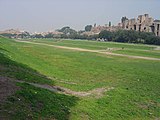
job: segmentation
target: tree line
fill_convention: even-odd
[[[100,32],[99,34],[91,35],[87,35],[82,33],[91,31],[92,26],[91,25],[87,25],[85,28],[85,30],[77,31],[69,27],[64,27],[58,30],[56,30],[62,34],[57,34],[49,33],[44,35],[40,34],[37,34],[31,35],[27,32],[20,34],[19,35],[6,33],[7,34],[0,34],[2,35],[11,38],[18,38],[16,37],[23,38],[55,38],[72,39],[84,39],[91,40],[108,41],[118,42],[129,43],[136,43],[147,44],[160,45],[160,37],[156,36],[152,33],[146,32],[140,32],[132,30],[120,30],[112,32],[110,31],[105,30]]]
[[[105,41],[123,42],[124,43],[136,43],[147,44],[160,45],[160,37],[156,36],[152,33],[148,32],[142,32],[131,30],[120,30],[113,32],[108,31],[104,30],[106,31],[101,31],[99,34],[98,38],[99,38]]]

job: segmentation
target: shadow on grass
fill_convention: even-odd
[[[25,83],[21,84],[22,83],[18,83],[18,87],[19,85],[21,88],[21,90],[17,91],[15,95],[9,97],[8,100],[7,104],[3,105],[3,109],[8,110],[4,112],[3,113],[4,116],[8,116],[8,118],[17,120],[18,119],[51,119],[64,120],[68,120],[71,111],[70,110],[76,103],[78,100],[79,99],[73,96],[69,96],[61,94],[51,92],[47,90],[34,87]]]
[[[0,107],[0,116],[4,119],[16,119],[14,120],[21,119],[50,119],[67,120],[69,119],[70,111],[71,107],[72,107],[77,103],[78,99],[77,97],[61,94],[49,91],[44,89],[38,88],[35,87],[26,83],[18,83],[16,84],[22,88],[13,95],[8,97],[8,98],[5,103],[3,103]],[[0,52],[0,76],[4,76],[16,79],[17,80],[22,80],[24,81],[37,83],[54,85],[54,81],[41,74],[29,67],[25,65],[14,61],[4,54]],[[0,51],[7,51],[5,50],[1,48]]]
[[[51,79],[47,78],[47,76],[45,76],[39,73],[35,70],[31,68],[26,65],[19,63],[16,62],[10,59],[9,56],[4,55],[6,54],[0,53],[0,75],[8,76],[9,77],[13,78],[17,80],[21,80],[23,81],[36,83],[45,84],[54,85],[54,81]],[[2,48],[0,48],[0,51],[8,52],[8,51]]]

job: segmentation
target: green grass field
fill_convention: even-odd
[[[103,96],[97,98],[96,96],[79,97],[51,92],[47,90],[38,88],[24,83],[17,83],[22,89],[18,91],[12,96],[8,98],[8,102],[1,106],[4,109],[9,109],[15,111],[9,114],[8,112],[0,113],[15,119],[23,119],[27,118],[38,119],[49,119],[53,118],[61,120],[67,119],[74,120],[87,120],[91,119],[96,120],[113,120],[117,119],[121,120],[126,119],[137,120],[137,119],[141,120],[160,119],[160,61],[152,60],[135,59],[102,54],[97,53],[85,52],[63,49],[41,45],[37,45],[33,44],[16,42],[12,40],[4,38],[0,38],[0,56],[0,67],[6,68],[0,71],[0,76],[7,76],[19,80],[36,83],[60,86],[76,91],[87,91],[102,87],[109,88],[113,87],[114,89],[105,92]],[[115,43],[109,43],[89,41],[65,40],[37,39],[28,40],[30,41],[63,46],[74,47],[97,50],[104,50],[108,48],[117,48],[111,52],[116,53],[140,56],[145,56],[155,58],[160,58],[160,50],[153,50],[159,46],[156,46]],[[21,101],[17,101],[17,98],[21,98]],[[34,94],[36,90],[39,94]]]
[[[88,49],[97,50],[107,50],[109,48],[113,48],[112,52],[115,53],[125,54],[139,56],[149,57],[160,58],[160,51],[159,46],[151,45],[135,44],[120,43],[108,42],[98,42],[94,41],[80,40],[70,40],[48,39],[30,39],[29,41],[41,43],[56,45],[62,46],[75,47]],[[158,48],[158,50],[154,50],[157,48]],[[124,48],[123,50],[121,49]]]

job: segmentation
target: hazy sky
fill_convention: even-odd
[[[140,14],[144,14],[147,13],[151,15],[152,17],[156,19],[160,19],[160,0],[0,0],[0,30],[6,30],[4,29],[14,28],[14,29],[18,28],[22,30],[26,30],[32,32],[39,31],[37,32],[43,31],[47,31],[56,29],[60,28],[64,26],[69,26],[77,30],[82,29],[84,29],[84,26],[88,24],[92,24],[97,23],[98,25],[102,25],[106,24],[110,21],[112,21],[112,23],[116,25],[120,20],[122,16],[126,16],[130,18],[132,18],[136,17]]]

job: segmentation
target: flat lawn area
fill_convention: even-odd
[[[133,50],[131,49],[125,49],[127,50],[122,50],[112,51],[115,53],[123,54],[137,56],[151,57],[154,58],[160,58],[160,51],[154,50],[149,50],[147,51],[143,50],[145,51],[141,50],[143,51],[134,49]]]
[[[72,40],[56,39],[30,39],[29,41],[41,43],[56,45],[62,46],[75,47],[88,49],[95,50],[102,50],[111,52],[115,53],[131,55],[138,56],[151,57],[156,58],[160,58],[160,50],[154,50],[158,47],[159,49],[159,46],[150,45],[136,44],[121,43],[109,42],[99,42],[95,41],[81,40]]]
[[[51,44],[64,46],[75,47],[86,48],[90,49],[101,50],[109,48],[123,48],[121,47],[127,48],[146,50],[152,50],[152,49],[157,47],[155,46],[149,46],[141,44],[130,44],[124,43],[108,42],[102,42],[87,40],[79,40],[63,39],[30,39],[27,41],[31,41],[38,42]]]
[[[1,49],[1,53],[7,56],[7,58],[20,64],[26,70],[22,71],[19,66],[15,69],[11,66],[7,66],[17,71],[13,73],[11,70],[6,70],[3,74],[20,80],[39,83],[44,84],[56,85],[64,87],[76,91],[86,91],[104,87],[107,88],[113,87],[115,89],[105,92],[104,95],[98,98],[95,95],[91,96],[76,98],[71,98],[64,95],[66,101],[62,104],[67,104],[69,99],[73,100],[75,104],[68,104],[67,113],[65,114],[61,111],[60,111],[58,116],[55,116],[56,119],[62,119],[59,115],[70,116],[65,119],[78,120],[83,120],[92,119],[96,120],[117,119],[145,119],[159,119],[160,117],[160,61],[143,60],[139,59],[133,59],[124,57],[120,57],[105,55],[97,53],[83,52],[76,51],[56,48],[43,45],[37,45],[25,43],[21,43],[13,41],[8,39],[0,38]],[[36,42],[43,42],[49,44],[61,45],[74,47],[78,47],[90,49],[97,49],[101,48],[102,50],[108,47],[124,48],[130,50],[134,49],[143,50],[152,50],[153,46],[138,45],[122,44],[111,43],[95,42],[86,41],[60,40],[36,40]],[[59,108],[59,105],[56,109],[45,106],[46,109],[49,109],[49,112],[42,112],[43,114],[46,113],[47,117],[55,115],[49,113],[52,111],[57,112]],[[29,97],[26,98],[24,94],[27,92],[25,87],[23,92],[20,94],[19,92],[15,95],[20,95],[28,101]],[[56,96],[59,102],[62,102],[61,96],[57,95],[52,95],[52,99]],[[34,98],[38,99],[43,98],[45,100],[41,102],[47,102],[48,96],[46,99],[41,95]],[[151,55],[152,53],[150,51],[149,57],[158,56],[159,53]],[[42,90],[41,94],[51,94],[50,92]],[[38,92],[38,89],[29,86],[27,89],[36,89]],[[36,113],[32,115],[34,116],[42,115]],[[28,104],[35,101],[29,100]],[[143,52],[135,54],[143,55]],[[48,105],[52,103],[52,101],[49,101]],[[5,62],[0,63],[3,65]],[[28,95],[31,97],[34,95]],[[57,104],[54,101],[53,104]],[[129,52],[124,54],[129,54]],[[27,110],[30,109],[26,107]],[[33,73],[27,72],[29,71]],[[46,117],[45,115],[42,117]],[[23,86],[27,85],[20,85]]]

